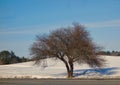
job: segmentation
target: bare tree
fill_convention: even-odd
[[[31,53],[36,61],[37,62],[39,62],[43,60],[44,59],[49,58],[53,58],[60,59],[65,65],[67,70],[68,78],[69,78],[73,77],[74,63],[75,62],[77,62],[79,64],[83,63],[87,63],[89,66],[94,67],[100,67],[104,65],[104,59],[103,59],[95,54],[100,50],[92,41],[87,30],[82,26],[78,24],[74,24],[73,26],[65,28],[58,29],[54,31],[52,31],[49,35],[43,36],[38,35],[37,38],[36,43],[35,41],[31,48]]]

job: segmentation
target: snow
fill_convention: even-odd
[[[63,62],[62,62],[58,60],[47,59],[47,62],[44,61],[44,64],[41,66],[33,64],[36,62],[32,61],[23,63],[12,64],[8,65],[0,65],[0,78],[66,78],[67,74],[66,68]],[[98,69],[94,69],[89,67],[88,65],[84,64],[79,65],[77,64],[74,65],[74,74],[75,78],[99,78],[97,77],[102,78],[120,78],[120,56],[100,56],[103,57],[106,61],[106,66],[104,68]]]

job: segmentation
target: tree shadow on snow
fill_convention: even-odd
[[[112,75],[118,73],[114,70],[120,69],[116,67],[111,67],[113,68],[108,68],[94,69],[90,69],[76,70],[74,72],[74,76],[78,76],[87,75],[93,76],[97,74],[98,75]]]
[[[97,76],[95,75],[99,76],[108,75],[112,75],[117,73],[116,70],[120,68],[116,67],[111,67],[113,68],[108,68],[94,69],[86,69],[78,70],[74,70],[74,74],[73,74],[75,77],[80,76]],[[53,74],[56,76],[64,76],[68,74],[66,73],[62,73],[58,74]]]

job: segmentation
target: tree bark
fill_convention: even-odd
[[[67,63],[65,63],[67,70],[67,77],[70,78],[74,77],[73,74],[73,63],[72,62],[70,63],[65,62]]]
[[[73,78],[73,73],[70,69],[68,73],[67,72],[68,76],[67,77],[69,78]]]
[[[67,71],[67,77],[70,78],[74,77],[73,74],[73,64],[72,60],[68,62],[62,58],[58,58],[61,59],[63,61],[66,67]]]
[[[71,78],[74,77],[73,74],[73,62],[71,62],[73,61],[69,62],[69,70],[70,68],[69,72],[69,76],[67,77]]]

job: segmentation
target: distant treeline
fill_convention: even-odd
[[[97,54],[101,55],[105,55],[116,56],[120,56],[120,51],[101,51]]]
[[[25,62],[29,60],[28,58],[16,56],[14,52],[12,51],[10,52],[6,50],[2,51],[0,53],[0,64],[4,64],[2,65],[7,64],[11,64],[16,63]]]
[[[0,53],[0,65],[9,64],[18,63],[30,61],[35,59],[32,58],[32,59],[25,58],[27,57],[22,57],[16,56],[14,52],[12,51],[10,52],[6,50],[2,51]],[[101,55],[105,55],[116,56],[120,56],[120,51],[100,51],[100,52],[96,54]]]

